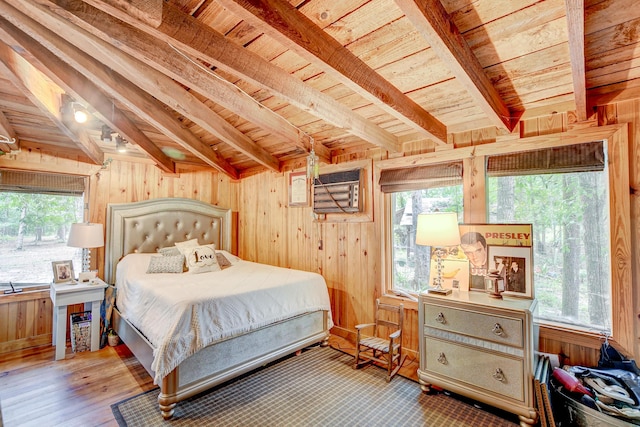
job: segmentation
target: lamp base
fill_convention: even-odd
[[[452,290],[450,289],[438,288],[429,288],[427,291],[428,293],[432,293],[444,295],[448,295],[452,293]]]
[[[489,291],[488,294],[488,295],[490,298],[499,299],[503,299],[502,293],[500,292]]]
[[[91,254],[88,248],[83,248],[82,251],[82,272],[86,272],[90,271],[90,260]]]

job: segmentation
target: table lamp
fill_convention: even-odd
[[[89,249],[92,248],[104,247],[103,225],[98,223],[75,223],[71,225],[67,246],[79,248],[83,248],[82,265],[82,272],[87,272],[90,268],[90,254]]]
[[[444,252],[442,247],[460,245],[460,238],[457,214],[453,212],[437,213],[419,214],[417,219],[416,240],[416,245],[422,245],[434,247],[436,258],[436,268],[437,276],[435,280],[435,287],[427,289],[427,292],[447,295],[451,293],[451,289],[443,289],[442,270],[443,270],[442,257]]]

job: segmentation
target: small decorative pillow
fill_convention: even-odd
[[[216,255],[217,261],[221,269],[224,270],[224,269],[232,266],[231,262],[221,253],[216,251]]]
[[[242,259],[238,257],[225,250],[217,250],[216,253],[219,254],[223,255],[231,265],[234,265],[240,261]]]
[[[185,261],[185,257],[181,254],[175,256],[151,256],[149,264],[147,271],[148,274],[155,273],[183,273],[183,266]]]
[[[194,247],[199,245],[197,238],[196,238],[181,242],[176,242],[175,245],[176,247],[181,248]]]
[[[163,256],[178,256],[176,255],[182,256],[182,255],[178,247],[174,246],[170,246],[172,247],[167,247],[159,249],[158,253]]]
[[[215,251],[215,245],[212,244],[208,245],[184,248],[180,248],[180,250],[184,256],[189,273],[200,273],[212,271],[219,271],[220,267],[217,261],[217,257]]]

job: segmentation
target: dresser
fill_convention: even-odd
[[[538,417],[534,404],[534,354],[537,350],[538,338],[538,329],[534,322],[537,305],[536,299],[505,298],[501,300],[490,298],[485,292],[461,292],[456,290],[451,295],[423,294],[419,296],[420,348],[420,367],[418,371],[419,381],[423,390],[427,393],[433,385],[518,415],[522,426],[535,425]]]

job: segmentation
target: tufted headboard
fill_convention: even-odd
[[[105,282],[113,284],[115,280],[115,272],[118,261],[124,256],[130,253],[153,253],[163,247],[172,246],[177,242],[197,238],[200,244],[215,244],[217,249],[231,250],[231,211],[207,203],[185,198],[162,198],[132,203],[108,204],[107,209],[105,266]]]

